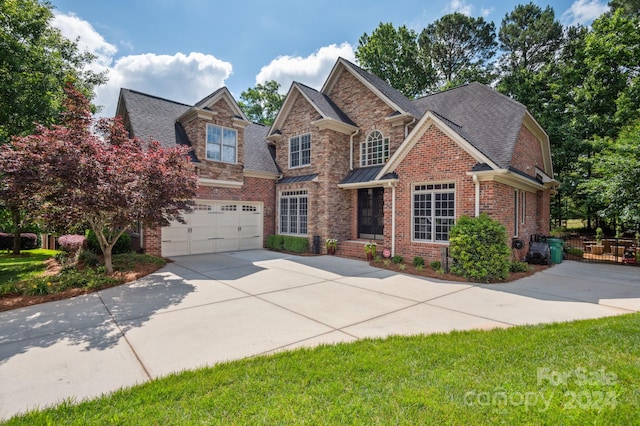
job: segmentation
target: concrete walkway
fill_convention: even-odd
[[[567,261],[535,275],[509,284],[477,285],[429,280],[373,268],[365,262],[326,256],[298,257],[263,251],[246,251],[222,254],[179,257],[159,271],[135,282],[77,298],[0,313],[0,419],[37,407],[42,407],[70,398],[77,401],[140,383],[175,372],[239,358],[304,346],[351,341],[363,338],[501,327],[601,317],[640,311],[640,268],[609,265],[585,264]]]

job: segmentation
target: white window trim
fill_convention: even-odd
[[[524,225],[526,221],[526,191],[521,191],[521,207],[520,205],[521,211],[521,224]]]
[[[435,221],[435,205],[432,205],[432,218],[434,219],[432,222],[432,240],[415,239],[415,193],[448,193],[453,192],[454,208],[454,222],[457,217],[457,201],[456,183],[453,181],[438,181],[436,182],[426,182],[412,183],[411,186],[411,233],[411,241],[417,243],[434,244],[449,245],[449,240],[444,241],[435,239],[436,232],[435,229],[436,224]],[[444,184],[448,185],[453,184],[455,188],[438,189],[422,191],[416,191],[414,187],[424,185],[444,185]]]
[[[366,139],[360,144],[360,166],[363,167],[377,166],[386,162],[390,156],[390,138],[385,136],[381,131],[377,130],[373,130],[368,134]],[[379,162],[373,163],[368,155],[370,139],[374,133],[379,133],[381,137],[382,141],[382,157]]]
[[[207,123],[206,129],[205,140],[205,157],[207,161],[217,162],[221,163],[230,164],[237,164],[238,160],[238,133],[236,129],[231,128],[223,126]],[[209,158],[208,153],[208,146],[209,142],[207,140],[209,129],[211,127],[220,128],[222,131],[221,136],[220,147],[221,151],[219,160],[215,159]],[[235,157],[233,162],[225,161],[223,159],[224,135],[224,129],[232,131],[235,133]]]
[[[308,236],[309,226],[309,195],[307,190],[288,190],[286,191],[281,191],[278,193],[277,206],[277,220],[278,234],[284,235],[299,236],[305,237]],[[294,198],[299,199],[303,197],[307,199],[307,208],[306,215],[307,219],[306,224],[306,233],[300,233],[282,232],[282,221],[281,200],[284,198],[290,199]],[[297,229],[300,229],[300,214],[298,214],[298,218],[297,225]],[[298,201],[298,212],[299,213],[299,203]]]
[[[311,133],[306,133],[298,135],[289,138],[288,149],[288,163],[289,169],[295,169],[307,167],[311,166],[311,158],[312,142]],[[292,152],[291,147],[292,139],[299,139],[300,148],[299,153],[300,157],[299,158],[300,164],[296,166],[292,166]],[[303,136],[309,136],[309,164],[302,164],[302,153],[303,151],[301,147]]]

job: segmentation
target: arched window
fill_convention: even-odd
[[[368,136],[366,141],[361,144],[361,166],[369,166],[383,164],[389,157],[389,138],[385,138],[381,132],[377,130],[373,130]]]

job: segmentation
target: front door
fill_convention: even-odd
[[[358,237],[365,239],[383,239],[384,225],[384,188],[367,188],[358,190]]]

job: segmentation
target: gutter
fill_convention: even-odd
[[[472,177],[473,181],[475,185],[475,217],[479,217],[480,213],[480,183],[477,174],[474,173]]]

